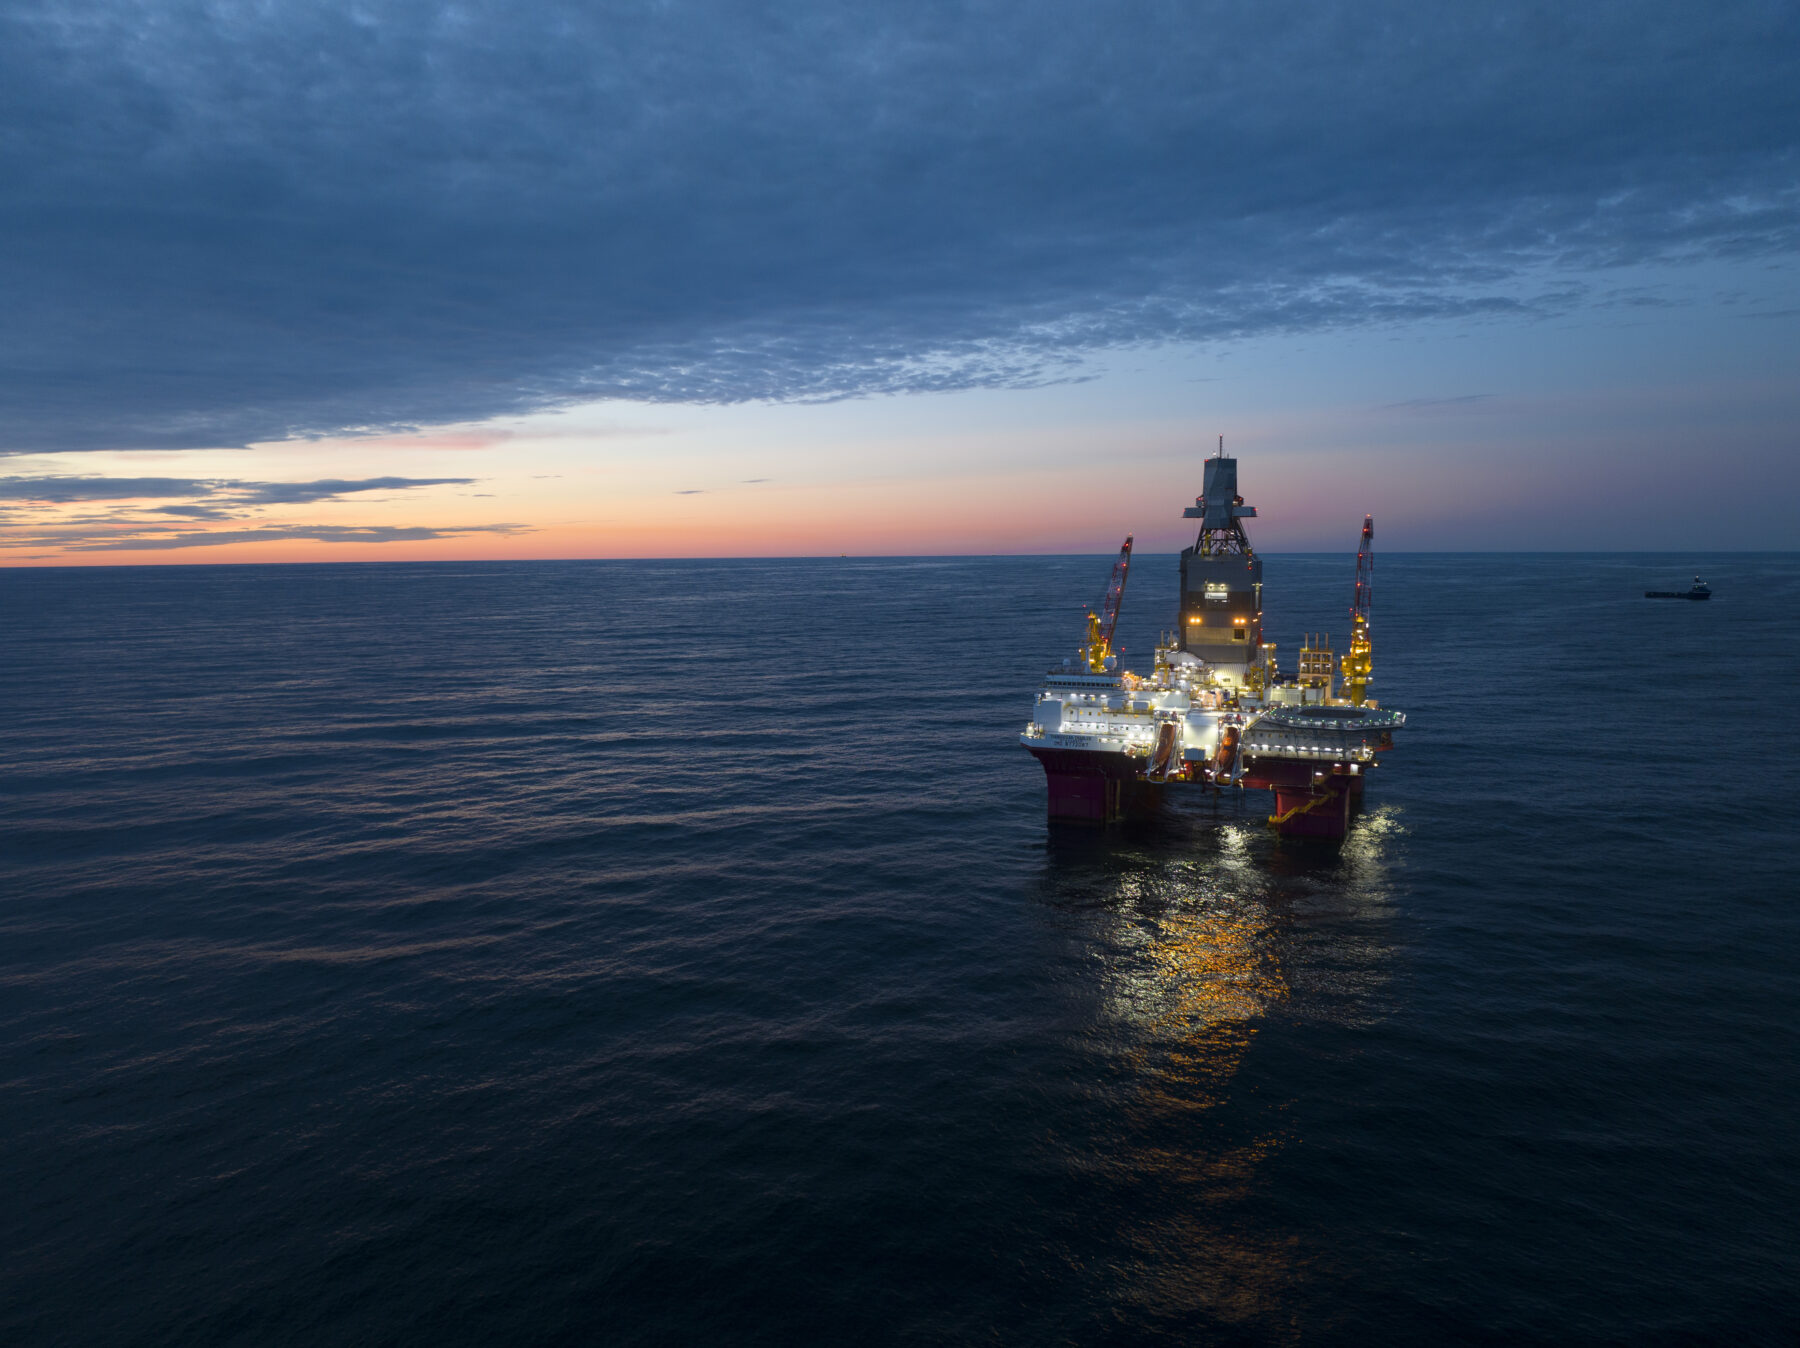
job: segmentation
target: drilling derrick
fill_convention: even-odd
[[[1089,672],[1104,673],[1113,654],[1113,640],[1128,575],[1133,538],[1128,536],[1115,563],[1100,613],[1089,612],[1087,618],[1087,638],[1082,649],[1082,659]]]
[[[1348,698],[1353,705],[1364,706],[1372,668],[1372,647],[1370,637],[1370,617],[1372,601],[1373,535],[1372,516],[1366,516],[1359,543],[1355,590],[1351,613],[1353,626],[1350,649],[1342,660],[1342,672],[1346,682]]]
[[[1196,541],[1180,555],[1181,586],[1178,645],[1216,669],[1222,685],[1238,689],[1254,683],[1262,658],[1262,563],[1247,540],[1242,521],[1256,516],[1256,508],[1245,505],[1237,487],[1237,459],[1224,457],[1221,436],[1218,456],[1204,461],[1203,494],[1182,515],[1202,521]]]

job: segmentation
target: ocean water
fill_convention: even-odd
[[[1411,716],[1342,848],[1275,840],[1264,797],[1180,800],[1161,821],[1106,830],[1047,826],[1041,770],[1015,742],[1044,664],[1071,651],[1110,560],[1063,558],[204,567],[0,571],[0,1089],[0,1336],[7,1344],[435,1344],[1792,1343],[1800,1318],[1800,923],[1793,851],[1800,840],[1800,556],[1410,556],[1378,561],[1375,693]],[[1346,628],[1350,559],[1270,556],[1266,576],[1271,637]],[[1122,638],[1141,663],[1174,609],[1174,558],[1137,559]],[[1718,593],[1708,606],[1642,600],[1699,568]]]

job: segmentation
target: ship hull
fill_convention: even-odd
[[[1154,811],[1162,803],[1161,785],[1143,780],[1141,774],[1142,761],[1127,754],[1030,747],[1030,752],[1044,768],[1047,787],[1047,814],[1050,819],[1102,824],[1117,822],[1128,817]]]
[[[1120,753],[1030,747],[1030,751],[1045,771],[1047,816],[1053,820],[1105,825],[1154,813],[1165,804],[1165,783],[1143,778],[1143,759]],[[1268,820],[1280,836],[1342,840],[1362,802],[1366,772],[1318,771],[1311,762],[1263,757],[1248,759],[1238,787],[1273,793],[1274,809]]]

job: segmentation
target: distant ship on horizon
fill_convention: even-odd
[[[1645,597],[1653,599],[1682,599],[1699,601],[1710,600],[1712,591],[1697,574],[1691,588],[1686,591],[1663,591],[1649,590],[1645,591]]]

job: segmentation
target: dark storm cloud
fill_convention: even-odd
[[[0,294],[0,451],[188,446],[482,418],[608,395],[657,401],[797,398],[1047,380],[1095,346],[1163,339],[1214,339],[1424,316],[1552,311],[1581,301],[1581,269],[1667,258],[1746,255],[1794,247],[1800,98],[1800,8],[1788,2],[1457,5],[1411,0],[1332,4],[933,0],[886,7],[678,0],[661,5],[172,1],[155,5],[26,0],[0,14]]]

